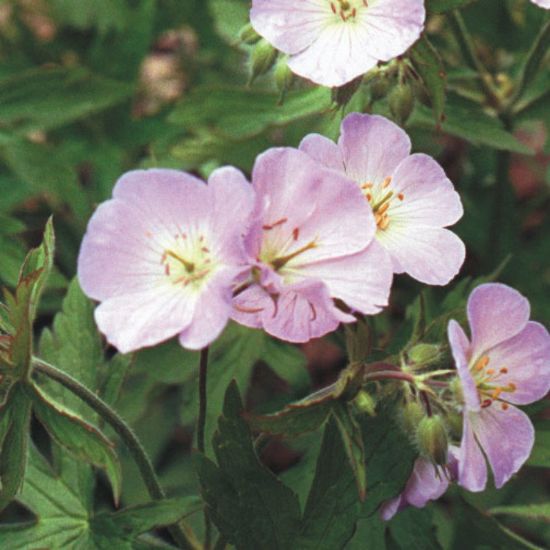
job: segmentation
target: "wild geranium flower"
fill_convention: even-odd
[[[530,311],[529,302],[517,291],[504,284],[482,284],[472,292],[468,301],[467,312],[471,335],[470,341],[458,323],[451,321],[448,328],[448,335],[464,396],[463,429],[459,460],[458,477],[459,484],[470,491],[480,491],[484,489],[487,481],[487,467],[484,453],[493,471],[496,488],[500,488],[517,472],[530,455],[534,440],[534,429],[527,415],[513,405],[529,404],[544,397],[550,388],[550,336],[545,328],[538,323],[529,321]]]
[[[346,175],[357,183],[371,207],[377,224],[376,239],[391,255],[394,273],[406,273],[423,283],[441,285],[448,283],[458,272],[465,258],[465,247],[461,240],[445,227],[453,224],[461,218],[463,211],[460,199],[440,165],[432,158],[424,154],[410,154],[411,142],[406,133],[392,122],[382,116],[353,113],[344,118],[338,143],[316,134],[306,135],[299,148],[323,165]]]
[[[431,461],[423,457],[418,457],[414,464],[413,471],[402,493],[396,497],[385,502],[381,507],[379,512],[382,519],[386,521],[390,520],[396,513],[408,506],[413,506],[418,508],[422,508],[427,505],[429,501],[436,500],[442,496],[446,491],[450,482],[456,478],[458,449],[453,446],[449,446],[449,464],[445,469],[435,467]]]
[[[391,266],[385,251],[373,239],[375,231],[374,217],[355,184],[346,178],[324,168],[297,149],[279,148],[270,150],[259,156],[254,167],[252,179],[256,200],[251,229],[245,241],[252,268],[252,278],[244,280],[236,290],[233,318],[244,325],[260,328],[279,338],[294,342],[304,342],[334,330],[340,322],[353,322],[355,317],[335,306],[333,299],[338,299],[352,309],[367,314],[377,313],[387,304],[392,278]]]
[[[550,9],[550,0],[531,0],[533,3],[545,9]]]
[[[81,248],[78,263],[78,276],[84,292],[90,297],[101,302],[95,313],[96,322],[109,341],[123,353],[156,344],[179,334],[180,344],[191,349],[200,349],[215,339],[223,329],[230,315],[234,279],[246,268],[242,234],[253,205],[252,188],[240,172],[231,168],[221,168],[212,173],[207,186],[203,181],[181,171],[160,169],[132,171],[122,176],[115,185],[112,199],[100,205],[90,220]]]
[[[330,87],[341,86],[372,69],[380,61],[388,61],[404,53],[419,37],[423,29],[425,14],[424,0],[253,0],[250,15],[251,24],[257,32],[275,47],[290,56],[288,64],[293,72],[316,83]]]

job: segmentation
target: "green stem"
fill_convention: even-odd
[[[197,444],[199,452],[205,454],[205,438],[206,424],[207,402],[207,375],[209,348],[205,347],[200,351],[199,370],[199,409],[197,425]],[[204,549],[209,550],[211,546],[211,521],[206,507],[204,513],[205,532],[204,543]]]
[[[68,374],[40,359],[33,358],[34,369],[59,383],[76,395],[102,417],[114,430],[124,442],[134,459],[149,493],[152,499],[159,500],[165,498],[165,493],[157,477],[152,464],[144,448],[135,433],[127,423],[110,407],[104,401],[74,378]],[[181,548],[194,550],[200,547],[190,529],[181,523],[170,527],[170,532]]]
[[[481,86],[487,97],[491,105],[497,108],[500,106],[500,101],[494,89],[491,76],[481,61],[477,56],[472,38],[468,31],[464,21],[458,10],[452,10],[450,17],[450,23],[461,50],[464,58],[468,65],[479,74]]]

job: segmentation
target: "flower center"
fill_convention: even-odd
[[[507,410],[509,405],[501,396],[506,393],[512,393],[516,391],[517,387],[515,383],[510,381],[503,383],[503,380],[498,380],[504,375],[508,374],[508,367],[494,368],[490,363],[489,355],[485,355],[476,361],[471,369],[479,394],[481,401],[481,407],[484,408],[491,406],[494,401],[500,401],[502,410]]]
[[[404,193],[395,193],[391,188],[392,178],[387,176],[381,184],[375,184],[371,182],[366,182],[360,185],[363,192],[373,211],[378,229],[385,231],[390,223],[389,209],[395,199],[401,202],[405,199]]]
[[[368,0],[331,0],[330,5],[332,12],[344,22],[351,20],[353,21],[361,10],[368,8]]]
[[[263,225],[264,237],[260,254],[258,259],[264,263],[272,267],[275,271],[279,272],[285,268],[291,268],[293,261],[304,253],[318,246],[314,240],[300,246],[298,242],[300,235],[300,230],[297,226],[290,231],[283,226],[288,223],[288,218],[283,218],[272,223]]]
[[[201,235],[194,239],[189,238],[185,233],[174,235],[174,242],[172,246],[165,249],[161,257],[160,263],[163,267],[165,275],[171,283],[176,286],[187,287],[191,285],[195,288],[200,287],[205,281],[214,268],[212,255],[208,247],[205,242],[205,237]]]

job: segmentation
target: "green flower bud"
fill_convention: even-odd
[[[416,436],[417,429],[420,423],[425,416],[425,410],[423,406],[416,401],[409,401],[403,408],[401,414],[401,424],[404,431],[412,437]]]
[[[368,393],[364,390],[360,390],[354,400],[354,404],[360,412],[364,412],[371,416],[375,416],[376,403],[376,399],[372,395]]]
[[[432,461],[435,465],[447,465],[448,441],[447,433],[444,421],[440,415],[435,415],[430,417],[424,417],[418,426],[417,433],[417,442],[418,448],[421,454]]]
[[[388,101],[391,113],[398,123],[402,125],[406,123],[410,116],[414,107],[415,99],[411,87],[406,84],[399,84],[391,90]]]
[[[462,436],[463,428],[463,418],[462,414],[456,413],[452,413],[447,416],[447,421],[449,428],[450,433],[453,439],[461,440]]]
[[[251,54],[251,76],[249,81],[249,85],[258,77],[268,72],[273,66],[278,56],[278,51],[270,44],[266,40],[262,39],[254,47]]]
[[[274,78],[276,86],[281,95],[281,99],[284,99],[285,94],[291,87],[294,81],[294,74],[288,66],[288,58],[289,57],[285,56],[280,57],[275,66],[274,73]]]
[[[239,32],[239,38],[242,43],[250,45],[253,45],[260,41],[261,37],[254,29],[250,23],[243,26]]]
[[[410,362],[416,365],[428,365],[437,361],[440,357],[440,346],[433,344],[419,343],[411,348],[407,353],[408,358]]]

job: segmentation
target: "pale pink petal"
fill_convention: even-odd
[[[209,199],[207,205],[209,209],[209,216],[204,218],[209,220],[212,233],[216,235],[216,243],[219,250],[218,256],[230,261],[236,262],[244,260],[243,244],[241,236],[247,231],[252,222],[251,216],[255,198],[253,188],[240,171],[232,167],[224,167],[214,170],[208,180]]]
[[[376,66],[378,60],[368,53],[369,37],[361,26],[338,21],[324,26],[314,42],[298,53],[290,57],[288,65],[293,72],[316,83],[329,87],[335,87],[342,86]]]
[[[441,471],[438,476],[435,466],[429,460],[419,457],[416,461],[412,474],[405,488],[404,498],[410,504],[418,508],[422,508],[431,500],[435,500],[445,493],[449,484],[447,479]]]
[[[286,288],[279,296],[277,300],[274,315],[270,315],[266,310],[262,314],[263,328],[270,334],[280,339],[296,343],[302,343],[322,336],[335,330],[341,322],[351,322],[355,320],[352,316],[346,315],[336,309],[328,293],[326,286],[320,282],[306,282]]]
[[[400,495],[383,503],[379,511],[380,518],[384,521],[388,521],[392,519],[398,511],[407,506],[403,498],[402,493]]]
[[[402,218],[408,222],[426,226],[442,227],[454,224],[464,215],[460,197],[438,163],[428,155],[422,154],[413,154],[401,162],[393,175],[391,188],[395,194],[402,193],[403,200],[393,200],[388,213],[392,222]]]
[[[464,399],[468,410],[473,411],[480,411],[480,400],[476,385],[468,366],[469,363],[468,358],[470,351],[470,344],[461,326],[455,320],[450,320],[448,327],[448,337],[453,357],[461,383]]]
[[[132,294],[117,295],[104,301],[95,309],[95,319],[100,330],[106,337],[108,341],[122,353],[127,353],[145,347],[157,344],[174,336],[186,328],[192,322],[196,301],[196,294],[186,292],[181,288],[166,283],[162,286],[152,287],[150,290]]]
[[[362,13],[361,21],[362,31],[368,39],[366,49],[367,53],[379,60],[387,61],[404,53],[419,37],[424,27],[425,13],[423,0],[386,0],[382,1],[369,2],[369,8]]]
[[[326,23],[332,19],[333,14],[330,7],[330,3],[324,0],[301,0],[297,2],[293,0],[253,0],[250,15],[251,24],[258,33],[278,49],[289,54],[294,54],[300,52],[316,40]]]
[[[514,337],[499,344],[487,352],[490,359],[490,367],[497,371],[492,383],[504,387],[514,387],[515,391],[502,393],[500,397],[506,401],[520,405],[528,404],[543,398],[550,389],[550,336],[545,327],[538,323],[529,321],[523,331]]]
[[[345,174],[344,161],[339,147],[331,140],[319,134],[309,134],[300,142],[299,149],[324,166]]]
[[[476,421],[476,417],[479,413],[465,411],[464,415],[463,432],[459,455],[458,472],[458,481],[461,486],[470,491],[475,492],[484,491],[487,481],[487,466],[479,445],[475,438],[472,423]]]
[[[232,293],[231,286],[235,276],[235,270],[225,269],[218,272],[206,283],[197,300],[193,317],[190,325],[179,334],[179,341],[183,347],[194,350],[202,349],[214,341],[221,333],[225,327],[232,311]]]
[[[521,467],[530,455],[534,442],[534,429],[528,416],[522,411],[513,406],[509,406],[505,411],[500,404],[495,402],[490,406],[484,409],[474,418],[472,414],[473,430],[490,463],[494,476],[495,485],[497,489],[502,487]]]
[[[234,297],[233,302],[233,309],[231,314],[231,318],[242,325],[252,328],[262,328],[263,324],[262,318],[268,318],[275,315],[275,300],[267,291],[257,284],[254,284]]]
[[[545,9],[550,9],[550,0],[530,0],[536,5]]]
[[[467,311],[471,331],[472,351],[472,360],[476,358],[503,341],[513,337],[524,329],[529,319],[530,307],[528,300],[517,291],[508,286],[497,283],[488,283],[479,286],[473,290],[468,300]]]
[[[133,207],[119,200],[109,200],[99,206],[90,221],[82,243],[78,259],[78,276],[81,287],[88,296],[96,300],[103,300],[113,296],[129,292],[144,291],[157,284],[165,278],[160,259],[164,249],[161,242],[153,236],[152,232],[156,227],[155,222],[150,220]]]
[[[415,225],[407,221],[390,219],[389,227],[385,230],[378,231],[376,237],[391,255],[394,267],[394,272],[399,273],[404,272],[421,282],[432,285],[444,285],[450,282],[458,273],[465,259],[465,247],[462,241],[453,233],[446,229]]]
[[[299,273],[299,277],[315,278],[323,281],[327,286],[332,297],[340,299],[353,309],[365,314],[374,314],[380,312],[383,307],[387,306],[393,276],[391,262],[387,253],[375,240],[364,251],[342,258],[314,263],[303,266]]]
[[[269,149],[257,158],[253,173],[253,185],[257,195],[256,215],[262,211],[263,237],[264,243],[269,241],[269,248],[290,254],[315,241],[315,246],[299,255],[299,263],[307,263],[349,255],[363,250],[374,237],[375,225],[372,211],[356,184],[331,170],[322,167],[302,151],[288,148]]]
[[[341,128],[341,135],[338,143],[343,155],[347,174],[358,183],[364,183],[369,182],[375,184],[382,183],[388,176],[392,176],[397,167],[410,153],[411,143],[407,134],[395,124],[382,116],[352,113],[343,120]]]

